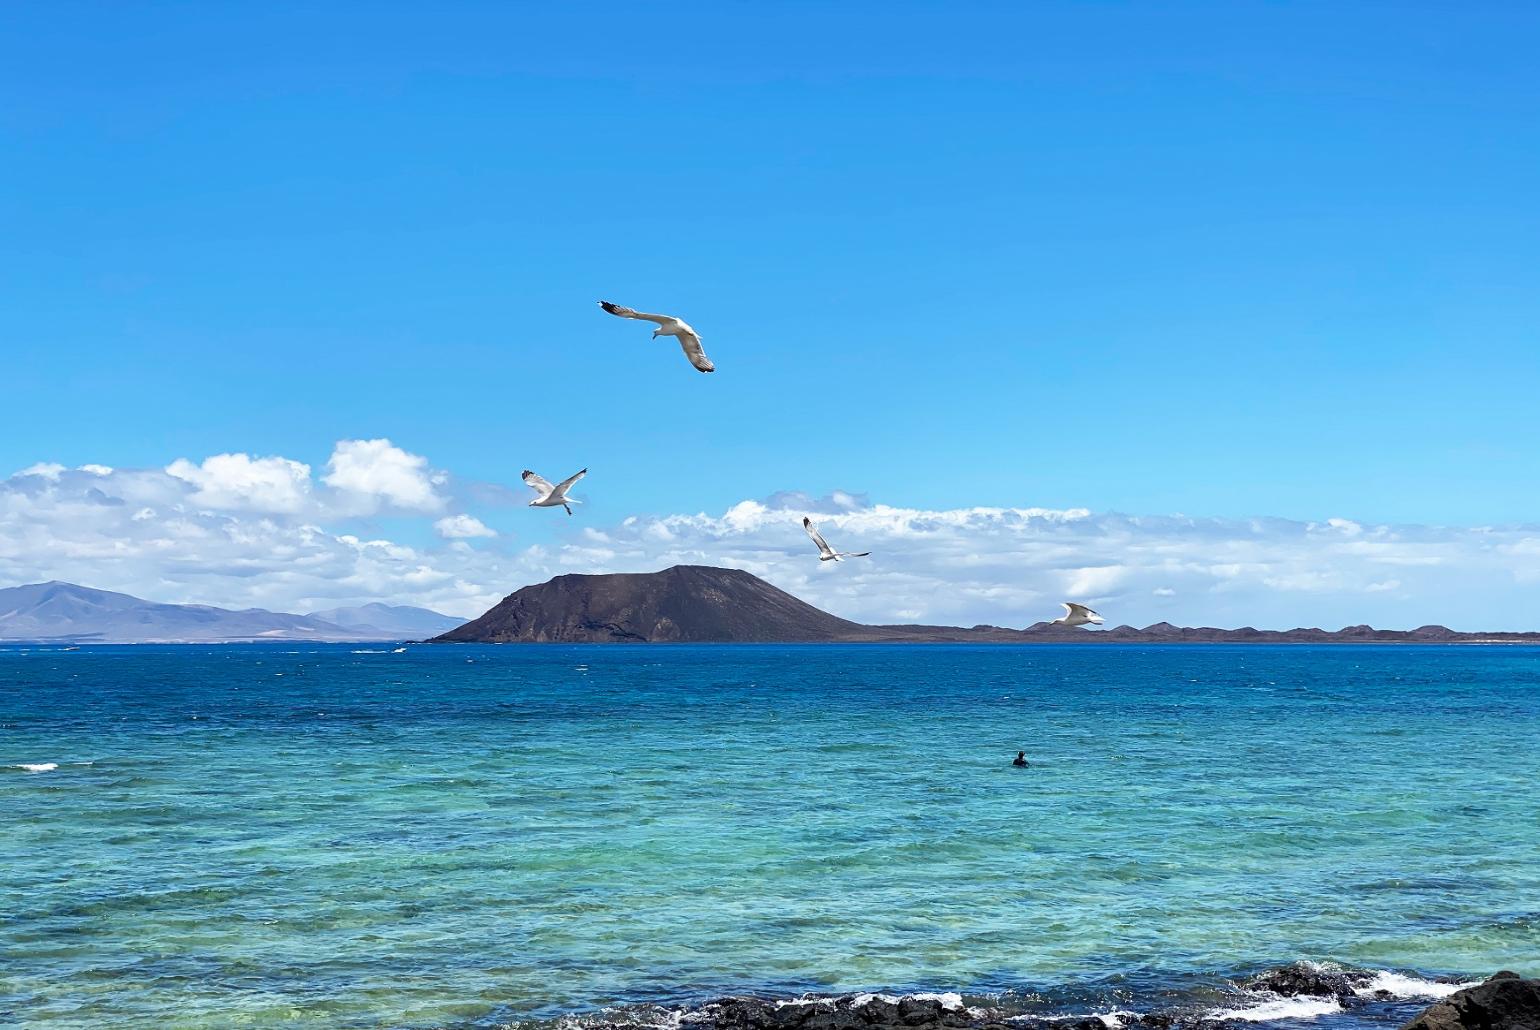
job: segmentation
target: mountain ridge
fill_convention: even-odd
[[[1094,632],[1040,621],[1021,630],[984,624],[967,628],[923,625],[864,625],[829,614],[743,570],[679,564],[659,572],[591,575],[567,574],[513,592],[480,617],[432,639],[436,642],[545,643],[631,642],[746,643],[1158,643],[1540,643],[1540,633],[1464,633],[1433,624],[1402,632],[1355,625],[1334,632],[1313,627],[1275,630],[1180,627],[1164,621],[1141,628],[1125,625]]]
[[[404,605],[389,605],[379,602],[372,602],[361,605],[339,607],[308,612],[308,616],[351,630],[383,634],[387,637],[400,636],[418,638],[429,636],[456,628],[467,620],[420,607]]]

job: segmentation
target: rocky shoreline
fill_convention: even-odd
[[[1510,971],[1502,971],[1477,986],[1460,991],[1428,1008],[1406,1026],[1403,1030],[1540,1030],[1540,979],[1525,979]]]
[[[1540,981],[1504,971],[1482,982],[1427,981],[1395,974],[1296,962],[1233,982],[1233,993],[1180,1002],[1143,1012],[1109,1008],[1105,1011],[1032,1011],[1032,1006],[1002,998],[966,998],[958,994],[884,994],[806,995],[794,998],[728,996],[677,1009],[653,1007],[610,1010],[559,1022],[583,1030],[922,1030],[1226,1030],[1272,1022],[1312,1021],[1332,1013],[1359,1016],[1358,1022],[1414,1030],[1540,1030]]]

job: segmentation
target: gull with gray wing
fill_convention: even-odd
[[[598,301],[599,305],[607,312],[618,317],[650,321],[658,324],[652,335],[654,339],[659,336],[673,336],[677,338],[686,356],[695,368],[704,373],[715,372],[715,366],[705,354],[698,334],[689,324],[674,316],[642,312],[606,301]]]
[[[820,561],[841,561],[847,557],[858,557],[869,556],[871,552],[837,552],[832,549],[808,517],[803,518],[803,527],[818,548],[820,555]]]
[[[585,468],[555,486],[537,474],[529,470],[523,470],[522,479],[537,495],[536,499],[529,502],[528,507],[563,507],[569,516],[573,514],[570,504],[581,503],[567,496],[569,489],[589,471]]]

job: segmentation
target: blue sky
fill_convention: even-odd
[[[1540,11],[1528,4],[1082,4],[643,5],[53,4],[8,8],[0,44],[0,344],[5,362],[0,475],[41,462],[149,470],[226,453],[285,458],[322,472],[338,441],[386,439],[449,476],[445,504],[499,531],[478,548],[560,547],[575,526],[503,502],[483,484],[514,484],[526,465],[555,478],[587,464],[585,526],[728,509],[787,490],[933,512],[974,506],[1464,527],[1531,523],[1540,495],[1540,429],[1533,415],[1540,337]],[[692,373],[673,344],[597,310],[598,297],[688,317],[721,371]],[[384,506],[326,526],[435,547],[432,520]]]

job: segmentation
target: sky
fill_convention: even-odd
[[[1534,416],[1540,349],[1540,10],[1528,3],[1081,3],[1019,4],[41,4],[0,6],[0,477],[0,587],[56,577],[168,600],[299,609],[379,599],[473,615],[509,591],[559,572],[647,571],[677,561],[738,565],[850,618],[1029,624],[1076,598],[1119,622],[1540,628],[1540,424]],[[671,342],[598,310],[599,298],[688,318],[720,371],[696,374]],[[556,480],[587,466],[578,515],[525,507],[524,467]],[[819,567],[798,522],[815,512],[838,547],[873,550],[872,559]]]

